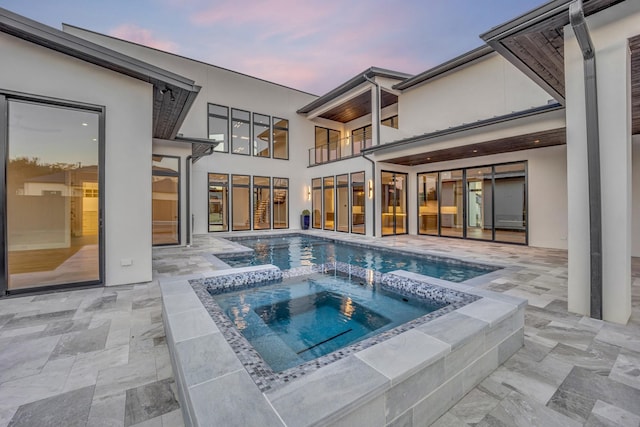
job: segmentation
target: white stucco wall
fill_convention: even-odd
[[[30,43],[2,33],[0,37],[0,51],[4,60],[0,69],[0,88],[7,90],[103,106],[106,110],[105,117],[105,213],[104,217],[105,235],[105,284],[113,285],[149,281],[151,276],[151,165],[152,103],[152,86],[148,84]],[[132,266],[121,266],[121,259],[132,259]]]
[[[467,65],[460,67],[454,71],[407,90],[399,96],[399,115],[401,130],[408,135],[417,135],[507,114],[547,104],[550,96],[525,75],[496,53],[492,53]]]

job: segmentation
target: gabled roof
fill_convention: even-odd
[[[346,82],[310,103],[299,109],[296,113],[303,114],[307,114],[316,109],[330,102],[351,90],[366,82],[367,78],[372,79],[375,77],[382,77],[400,80],[404,80],[412,76],[410,74],[374,67],[370,67],[370,68],[357,75]]]
[[[489,45],[483,45],[426,71],[405,80],[393,86],[394,89],[401,90],[405,90],[426,82],[443,75],[457,68],[470,63],[495,51]]]
[[[165,139],[173,139],[177,133],[189,109],[193,103],[200,89],[193,80],[184,77],[74,36],[4,9],[0,7],[0,31],[30,42],[108,69],[154,85],[153,100],[153,137]]]

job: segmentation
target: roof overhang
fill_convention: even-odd
[[[364,153],[376,154],[377,161],[388,163],[410,166],[474,157],[566,144],[566,133],[562,114],[564,109],[559,103],[545,106],[480,121],[412,137],[390,143],[374,146],[363,150]],[[488,131],[504,125],[509,122],[520,123],[525,121],[549,119],[555,118],[552,127],[538,130],[531,130],[510,136],[488,137],[477,131]],[[451,140],[458,137],[467,139],[462,144],[452,147],[442,148],[441,143],[446,140]],[[475,131],[479,136],[473,136],[469,141],[469,134]],[[559,124],[557,117],[561,117]]]
[[[482,39],[494,49],[537,83],[559,102],[564,105],[565,99],[564,52],[564,27],[569,24],[569,15],[568,11],[571,0],[553,0],[508,22],[496,27],[481,35]],[[625,0],[585,0],[584,5],[584,12],[586,16],[593,14]]]
[[[357,75],[336,88],[299,109],[296,113],[308,116],[314,112],[337,101],[341,97],[356,89],[363,84],[368,83],[368,79],[373,79],[377,77],[387,78],[400,81],[411,77],[411,75],[390,70],[374,67],[372,67]],[[344,111],[350,105],[345,105],[351,100],[345,100],[344,105],[332,107],[331,110],[340,106],[340,111]],[[359,99],[356,103],[361,104],[366,101]],[[331,114],[337,116],[338,109]],[[369,110],[370,108],[370,92],[369,94]]]
[[[0,31],[13,36],[93,64],[148,83],[154,85],[153,98],[153,137],[164,139],[174,139],[187,113],[201,88],[192,80],[72,35],[14,13],[0,7]]]

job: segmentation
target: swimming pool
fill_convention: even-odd
[[[396,270],[404,270],[454,282],[461,282],[497,270],[499,267],[494,267],[458,262],[449,259],[414,255],[377,248],[357,246],[320,238],[296,235],[288,236],[269,236],[257,238],[230,239],[254,250],[253,255],[235,258],[216,255],[232,267],[243,267],[252,265],[273,264],[284,270],[304,266],[308,266],[338,261],[384,273]]]
[[[378,284],[369,284],[364,280],[340,275],[314,274],[288,279],[276,284],[233,292],[213,295],[215,300],[237,328],[275,372],[281,372],[398,326],[448,305],[447,302],[412,297],[394,292]]]

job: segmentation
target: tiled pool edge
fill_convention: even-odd
[[[457,284],[449,286],[441,283],[436,284],[480,296],[479,300],[435,320],[333,363],[276,390],[261,393],[241,364],[187,281],[204,276],[160,280],[166,334],[186,425],[284,425],[288,426],[326,424],[339,421],[352,425],[391,425],[408,422],[403,425],[428,425],[440,416],[523,345],[523,333],[525,300]],[[408,278],[425,280],[424,276],[403,272],[394,272]],[[398,362],[390,365],[389,360]]]

